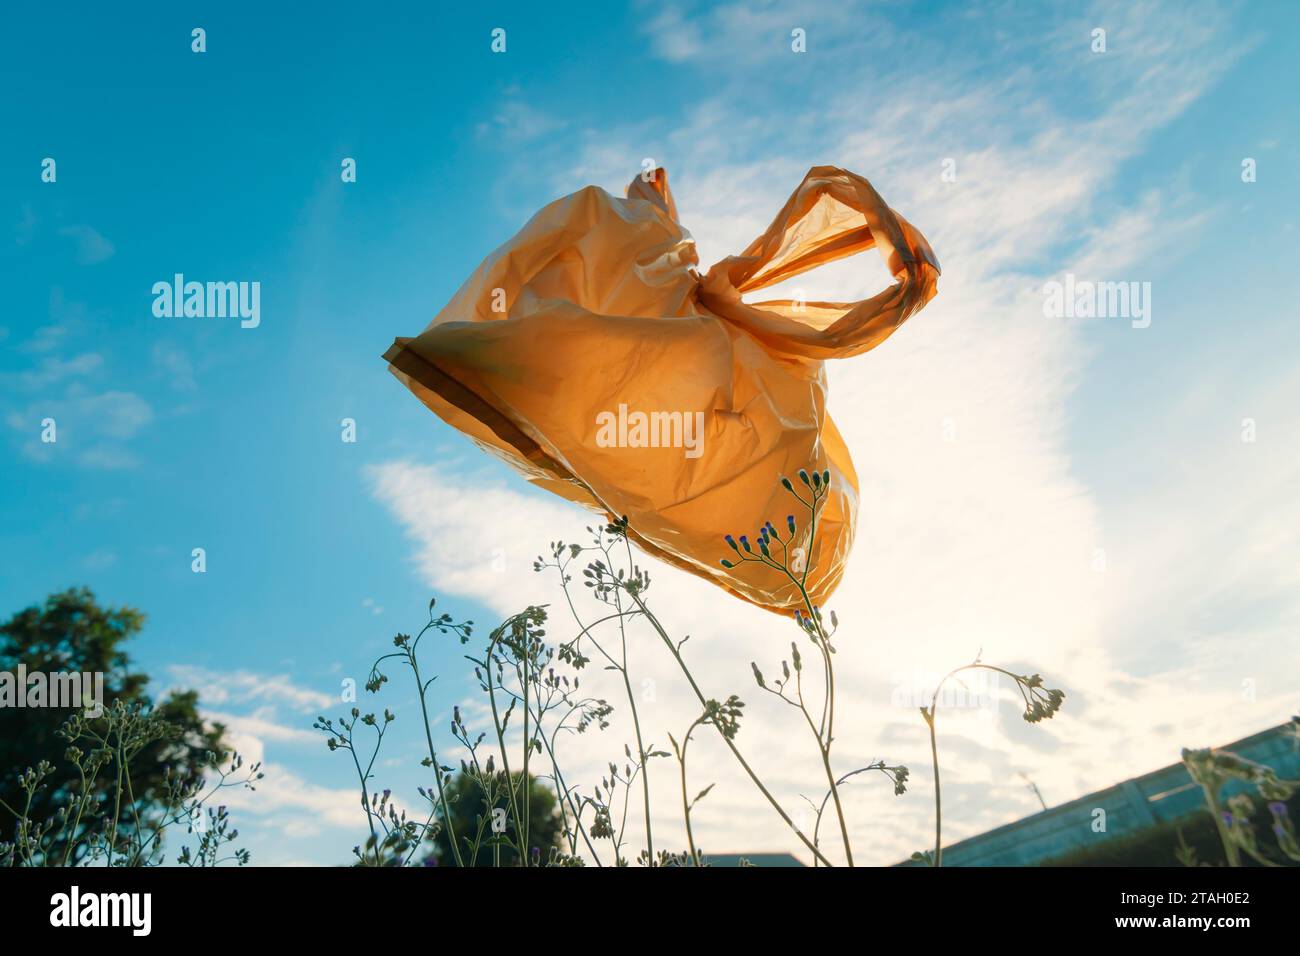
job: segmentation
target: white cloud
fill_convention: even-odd
[[[33,334],[22,346],[23,350],[29,352],[46,352],[57,348],[67,337],[70,331],[67,325],[50,325],[38,328]],[[56,289],[55,296],[61,296],[60,292]]]
[[[210,803],[230,806],[237,826],[245,833],[237,845],[252,847],[257,865],[282,865],[322,843],[339,848],[337,862],[346,863],[347,847],[366,829],[357,788],[325,786],[311,781],[285,762],[287,747],[297,759],[305,748],[324,748],[324,734],[309,728],[307,716],[336,702],[335,697],[301,685],[284,674],[262,674],[245,670],[221,671],[190,665],[173,665],[166,669],[170,684],[163,691],[198,689],[203,719],[225,725],[225,742],[244,759],[244,770],[231,779],[241,779],[254,764],[260,764],[263,777],[252,791],[237,786],[222,790]],[[293,712],[288,718],[281,717],[281,709]]]
[[[557,117],[550,116],[527,101],[520,89],[510,88],[504,92],[496,110],[489,120],[482,123],[477,127],[477,133],[480,137],[514,145],[535,140],[554,133],[565,126],[565,122]]]
[[[62,397],[31,401],[20,407],[11,407],[5,414],[5,422],[19,437],[23,454],[33,461],[48,462],[66,458],[86,468],[115,469],[136,467],[138,462],[125,445],[153,421],[153,408],[136,393],[112,390],[97,392],[78,382],[65,386]],[[43,421],[48,418],[55,421],[57,442],[42,442]]]
[[[15,243],[20,246],[26,245],[33,238],[38,221],[30,205],[24,203],[21,208],[21,218],[14,226],[13,231]]]
[[[699,34],[699,27],[689,22],[675,6],[665,4],[645,26],[656,53],[671,62],[678,63],[697,58],[707,49]]]
[[[84,558],[82,563],[85,568],[93,572],[105,571],[117,564],[118,557],[116,552],[111,549],[102,548],[96,550]]]
[[[282,704],[302,713],[313,713],[334,704],[333,694],[298,685],[286,674],[266,674],[245,670],[219,671],[191,665],[172,665],[167,671],[174,685],[198,689],[202,700],[207,706],[266,702]]]
[[[108,470],[135,468],[139,461],[126,445],[154,421],[153,407],[139,394],[101,385],[110,364],[99,351],[80,351],[74,344],[85,339],[89,325],[86,304],[66,298],[60,286],[51,289],[49,305],[50,324],[35,329],[21,342],[17,351],[31,356],[31,367],[0,373],[0,417],[15,434],[23,457],[38,462],[69,461],[85,468]],[[46,419],[54,420],[54,441],[48,441]]]
[[[177,391],[194,391],[197,387],[193,366],[188,354],[181,348],[171,343],[160,341],[154,344],[152,354],[153,362],[160,372]]]
[[[66,380],[86,376],[101,369],[104,363],[102,355],[88,351],[65,359],[57,356],[46,357],[33,369],[0,377],[0,383],[8,382],[27,390],[36,390],[59,384]]]
[[[297,837],[315,837],[328,828],[342,829],[354,834],[364,829],[364,812],[361,808],[359,790],[350,788],[332,788],[313,783],[283,764],[265,760],[265,745],[260,737],[245,730],[233,730],[227,735],[232,747],[246,759],[246,768],[261,761],[264,776],[253,791],[236,788],[222,791],[220,802],[231,807],[241,827],[247,827],[245,815],[257,826]],[[262,846],[262,841],[248,840],[253,847]]]
[[[72,225],[58,229],[59,235],[71,238],[76,245],[75,257],[78,264],[87,265],[98,264],[112,257],[115,251],[113,244],[95,229],[87,225]]]
[[[204,718],[223,724],[232,738],[255,739],[259,742],[269,740],[278,743],[321,745],[323,738],[321,734],[303,727],[281,724],[276,718],[275,707],[260,707],[250,714],[240,714],[222,710],[213,710],[206,706],[209,700],[201,692],[200,699],[204,704]]]
[[[415,560],[427,581],[437,581],[440,589],[475,598],[502,612],[514,609],[516,586],[535,558],[560,529],[573,525],[573,510],[556,501],[523,497],[512,489],[480,485],[472,492],[473,512],[454,501],[449,489],[464,488],[463,479],[430,466],[420,466],[405,462],[391,462],[368,470],[375,496],[397,516],[416,545]],[[480,513],[491,516],[490,526],[477,532],[473,523]]]
[[[654,13],[645,20],[642,29],[656,55],[674,64],[690,64],[719,69],[754,68],[777,59],[794,57],[792,30],[803,29],[807,55],[820,55],[854,46],[866,35],[882,46],[894,31],[875,5],[851,2],[829,4],[808,0],[780,4],[745,2],[714,4],[693,14],[684,12],[680,4],[655,5]]]

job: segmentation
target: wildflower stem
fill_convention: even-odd
[[[622,846],[623,842],[623,835],[625,831],[630,800],[632,778],[633,779],[642,769],[639,765],[633,769],[632,776],[627,779],[624,791],[624,803],[619,828],[616,839],[616,846]],[[652,861],[650,865],[654,865]]]
[[[680,747],[677,746],[676,741],[669,737],[677,754],[680,767],[680,778],[684,819],[690,857],[693,865],[698,868],[702,866],[702,861],[693,838],[693,829],[691,823],[691,810],[692,804],[689,798],[687,775],[686,753],[693,731],[702,723],[706,721],[703,715],[693,722],[686,733]]]
[[[524,746],[522,776],[523,793],[522,797],[523,811],[522,836],[520,853],[522,866],[527,868],[530,864],[529,832],[531,800],[531,791],[529,773],[529,765],[533,742],[529,734],[531,713],[529,699],[530,691],[528,671],[528,658],[531,653],[532,641],[525,628],[522,659],[523,721],[523,736]]]
[[[814,728],[805,708],[805,715],[816,738],[829,788],[835,807],[847,863],[850,867],[854,865],[850,840],[836,778],[830,762],[830,755],[833,742],[835,687],[832,654],[829,639],[817,608],[813,604],[806,586],[808,574],[813,564],[812,557],[816,539],[818,508],[818,501],[826,496],[824,489],[819,496],[815,487],[810,503],[795,492],[795,497],[809,509],[808,557],[798,578],[790,571],[787,560],[779,563],[770,558],[770,563],[785,573],[798,589],[813,629],[810,635],[823,660],[823,675],[826,687],[820,724]]]
[[[484,668],[494,726],[501,754],[506,783],[506,789],[509,797],[512,814],[516,827],[520,826],[521,817],[516,800],[512,777],[510,773],[507,750],[495,696],[495,691],[492,673],[495,649],[504,631],[504,624],[493,636],[485,658]]]
[[[567,827],[567,815],[564,804],[568,803],[574,814],[574,828],[582,837],[597,866],[603,866],[598,854],[589,837],[582,825],[579,807],[574,802],[571,790],[565,782],[554,751],[554,734],[550,740],[543,734],[541,738],[551,761],[560,802],[561,811],[565,814],[566,825]],[[576,845],[571,838],[571,851],[576,853]]]
[[[685,826],[689,851],[693,865],[699,868],[700,860],[693,837],[690,815],[690,805],[688,795],[688,789],[686,767],[686,748],[689,744],[690,730],[685,737],[679,757],[682,796]],[[695,725],[691,725],[693,730]]]
[[[352,729],[349,727],[349,738],[347,748],[352,757],[357,772],[360,779],[362,791],[362,806],[366,813],[368,826],[370,831],[372,841],[375,847],[376,865],[380,865],[378,839],[373,820],[373,814],[369,798],[367,774],[360,766],[355,749]],[[361,860],[364,864],[364,854]]]
[[[449,805],[446,797],[442,771],[432,739],[426,696],[426,688],[421,678],[414,645],[409,652],[409,659],[416,680],[427,744],[434,773],[439,799],[443,809],[443,817],[448,830],[449,841],[457,867],[464,867],[457,841]]]
[[[939,763],[935,725],[934,704],[925,719],[928,723],[930,740],[934,781],[935,815],[935,848],[933,865],[940,868],[942,864],[941,822],[941,791]]]
[[[962,672],[974,669],[984,669],[1012,678],[1024,698],[1026,694],[1019,676],[1002,668],[977,661],[974,663],[961,666],[948,673],[936,686],[929,710],[922,709],[922,714],[928,725],[931,745],[935,795],[935,845],[933,866],[938,867],[942,865],[940,774],[935,723],[937,703],[942,688],[947,681]]]
[[[143,838],[143,828],[140,818],[138,805],[134,795],[129,772],[129,765],[124,765],[123,770],[129,800],[135,823],[135,850],[132,857],[132,865],[138,865],[142,862],[141,855],[144,849]]]
[[[62,866],[67,867],[70,861],[83,814],[90,792],[90,785],[86,778],[84,768],[79,760],[77,766],[81,782],[81,788],[78,803],[76,816],[66,844]]]
[[[824,664],[824,677],[827,689],[824,700],[825,734],[816,733],[824,770],[836,811],[847,863],[851,868],[854,864],[850,840],[840,797],[838,784],[831,766],[830,758],[833,736],[835,686],[829,641],[819,616],[816,612],[805,589],[800,583],[800,589],[817,631],[815,642],[822,655]],[[811,729],[811,717],[809,723]]]
[[[116,840],[122,791],[122,782],[124,762],[122,748],[122,732],[119,724],[117,735],[117,745],[115,749],[115,759],[117,763],[117,771],[113,823],[108,847],[107,866],[111,867]]]
[[[786,824],[804,845],[819,860],[827,866],[832,865],[822,852],[800,831],[788,814],[766,787],[747,762],[733,741],[718,729],[728,747],[751,780]],[[631,594],[632,599],[661,638],[678,664],[701,705],[707,708],[707,700],[701,691],[677,647],[657,619],[637,594]]]
[[[843,811],[840,797],[838,783],[835,778],[830,761],[830,745],[829,740],[819,748],[824,769],[835,808],[842,837],[847,863],[850,867],[854,866],[851,844]]]
[[[637,744],[638,760],[642,770],[644,812],[648,853],[653,860],[653,841],[649,805],[650,807],[648,772],[638,710],[627,669],[627,657],[626,636],[624,619],[627,615],[616,592],[616,613],[602,618],[590,625],[584,624],[572,600],[565,571],[566,565],[557,560],[555,566],[560,574],[562,589],[572,616],[580,631],[579,638],[586,635],[602,655],[622,677]],[[611,656],[594,637],[593,629],[599,624],[610,619],[618,619],[622,649],[621,661]],[[608,551],[601,547],[606,559],[610,560]]]
[[[638,747],[638,759],[641,764],[644,813],[648,857],[653,867],[654,851],[650,811],[650,799],[646,750],[643,743],[639,719],[634,705],[632,709],[634,729]],[[629,701],[633,698],[627,664],[627,640],[623,607],[620,595],[621,589],[615,589],[616,609],[619,613],[618,622],[622,656],[622,667],[621,671]],[[628,567],[632,568],[632,556],[629,543],[624,535],[624,542],[627,549]]]

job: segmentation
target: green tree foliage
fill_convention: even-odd
[[[492,867],[498,851],[501,866],[517,866],[520,860],[515,847],[516,836],[509,812],[509,796],[504,784],[504,773],[499,773],[500,781],[495,798],[490,805],[478,780],[462,773],[451,778],[446,789],[454,831],[462,841],[462,856],[466,865]],[[543,782],[530,775],[528,807],[529,823],[529,846],[538,850],[542,863],[549,859],[552,848],[564,849],[564,824],[554,792]],[[442,866],[455,866],[446,826],[442,826],[434,840],[435,847],[428,860]],[[469,848],[481,826],[483,837],[476,857],[471,862]],[[507,828],[504,833],[494,835],[492,809],[497,809],[496,818]],[[515,787],[520,788],[520,773],[516,772],[511,775]],[[493,835],[500,836],[498,844],[492,845]],[[439,810],[438,816],[440,824],[444,817]]]
[[[204,723],[199,713],[197,691],[172,692],[155,704],[146,692],[149,676],[133,669],[124,645],[144,627],[145,615],[130,607],[101,607],[88,588],[74,588],[48,596],[43,605],[27,607],[0,625],[0,670],[16,674],[21,663],[29,673],[104,673],[104,709],[119,700],[128,705],[140,704],[180,730],[177,736],[151,742],[134,760],[131,768],[135,806],[122,805],[118,824],[125,830],[133,827],[137,812],[145,830],[155,825],[164,793],[164,772],[170,768],[173,779],[195,779],[203,773],[205,753],[222,751],[224,726]],[[15,822],[2,806],[21,807],[24,799],[18,780],[21,771],[47,761],[56,768],[47,788],[36,795],[28,816],[33,821],[48,821],[78,783],[77,772],[64,757],[69,742],[55,733],[73,713],[73,709],[49,707],[29,708],[0,707],[0,832],[8,836]],[[97,797],[107,800],[110,787],[107,778],[96,782]]]

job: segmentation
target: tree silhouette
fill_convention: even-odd
[[[453,828],[461,845],[462,856],[466,866],[494,866],[494,847],[487,843],[493,837],[492,814],[484,798],[484,793],[478,781],[462,773],[449,780],[447,792]],[[529,789],[529,847],[538,849],[543,863],[548,859],[552,847],[563,848],[563,823],[554,791],[530,774]],[[455,866],[455,858],[451,851],[447,826],[443,826],[435,840],[435,847],[428,860],[442,866]],[[516,866],[520,861],[514,846],[502,844],[500,848],[500,866]],[[469,848],[480,828],[480,820],[483,824],[482,842],[475,857],[470,859]],[[510,801],[502,787],[492,809],[507,811]],[[507,835],[513,838],[514,830],[507,813],[499,813],[498,817],[511,827]],[[517,787],[519,774],[515,772],[513,776]],[[443,816],[440,810],[438,816],[441,822]]]
[[[145,616],[137,609],[100,607],[91,591],[82,586],[48,596],[43,606],[35,605],[18,612],[0,626],[0,670],[17,676],[20,664],[29,673],[103,673],[103,706],[108,709],[116,700],[151,707],[181,731],[175,738],[150,744],[130,765],[135,806],[123,804],[118,828],[126,831],[135,825],[136,813],[146,831],[156,823],[165,772],[190,780],[201,774],[204,754],[223,750],[223,725],[204,723],[199,713],[197,691],[174,692],[155,705],[146,692],[149,676],[133,669],[123,645],[143,628]],[[73,708],[0,706],[0,832],[10,839],[15,820],[5,807],[21,809],[23,799],[17,775],[44,760],[56,766],[47,788],[36,795],[28,815],[32,821],[48,821],[70,793],[77,791],[81,779],[64,756],[69,743],[55,732],[75,712]],[[95,787],[97,797],[107,797],[111,786],[110,774],[103,774]],[[107,804],[105,816],[112,817],[112,803]]]

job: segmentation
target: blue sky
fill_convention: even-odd
[[[5,149],[0,152],[0,263],[7,299],[0,323],[0,606],[6,615],[74,583],[149,614],[132,654],[161,686],[191,685],[278,773],[239,810],[257,861],[344,861],[363,826],[343,765],[310,736],[310,720],[401,631],[416,627],[431,594],[481,622],[510,611],[533,587],[527,561],[586,517],[534,491],[433,417],[388,374],[380,356],[396,335],[416,335],[483,258],[547,201],[592,182],[618,193],[649,156],[666,166],[704,265],[744,248],[814,163],[858,171],[928,236],[946,270],[935,303],[881,350],[831,368],[832,407],[863,475],[863,523],[843,597],[864,632],[844,666],[864,715],[843,743],[850,752],[926,762],[913,710],[896,706],[898,687],[984,653],[1070,673],[1075,722],[1027,738],[1017,726],[954,726],[954,833],[973,832],[1033,809],[1014,773],[1034,772],[1053,803],[1175,759],[1180,746],[1220,743],[1283,720],[1294,706],[1297,558],[1297,232],[1300,120],[1294,102],[1300,11],[1294,4],[892,4],[608,5],[401,5],[272,13],[256,4],[144,5],[127,18],[90,4],[54,16],[31,6],[7,12],[0,52]],[[719,630],[699,664],[719,685],[744,690],[749,657],[715,621],[753,621],[778,649],[790,638],[777,622],[662,570],[685,631]],[[1153,284],[1153,324],[1045,318],[1040,287],[1067,274]],[[178,272],[192,279],[261,281],[261,324],[153,316],[151,286]],[[909,853],[929,825],[923,781],[905,805],[863,794],[857,817],[877,863]],[[743,781],[724,777],[709,817],[718,850],[786,848],[777,828],[751,827]],[[839,295],[882,285],[879,264],[849,261],[804,284]],[[689,706],[647,647],[665,729]],[[414,802],[416,738],[400,737],[390,783]],[[456,648],[438,652],[447,706],[469,690]],[[765,738],[789,793],[800,789],[774,729]],[[807,29],[808,53],[790,53],[790,28]],[[55,446],[38,440],[47,414],[60,423]],[[207,549],[207,574],[190,573],[193,547]],[[359,442],[339,441],[343,417],[357,420]],[[342,158],[357,159],[357,183],[339,181]],[[207,29],[207,53],[190,52],[193,27]],[[507,30],[507,52],[489,51],[494,27]],[[1107,52],[1090,50],[1092,28],[1107,29]],[[57,160],[57,183],[40,181],[43,158]],[[1245,157],[1257,160],[1257,182],[1240,179]],[[1241,442],[1242,420],[1256,421],[1258,441]],[[623,751],[618,727],[603,744],[608,756]],[[939,441],[941,422],[956,423],[957,441]],[[956,159],[956,182],[940,179],[944,159]]]

